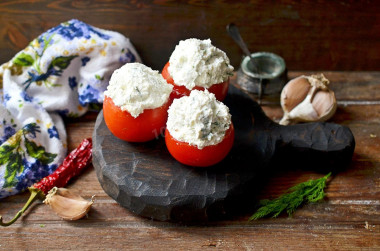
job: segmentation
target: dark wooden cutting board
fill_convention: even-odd
[[[98,116],[93,134],[94,149],[93,154],[93,162],[99,181],[105,192],[121,205],[138,215],[162,221],[198,222],[218,218],[239,207],[239,203],[248,199],[247,194],[262,178],[264,173],[268,173],[271,163],[275,162],[280,163],[288,158],[293,158],[297,159],[306,158],[322,164],[327,169],[345,165],[350,162],[355,146],[355,141],[352,133],[349,128],[333,123],[310,123],[287,126],[281,126],[268,119],[258,104],[243,92],[231,85],[228,95],[224,102],[230,109],[235,129],[235,138],[234,145],[230,153],[220,164],[207,168],[194,168],[180,164],[167,151],[163,137],[146,143],[131,143],[120,140],[112,135],[105,124],[102,111]]]

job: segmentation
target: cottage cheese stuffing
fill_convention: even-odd
[[[190,95],[174,100],[168,111],[168,115],[167,128],[170,133],[176,140],[197,146],[198,150],[210,145],[215,145],[221,142],[230,126],[231,122],[231,116],[228,107],[221,102],[217,101],[214,94],[204,91],[193,90]]]
[[[137,117],[146,109],[152,109],[160,107],[167,102],[173,87],[167,83],[158,71],[155,71],[148,67],[140,63],[128,63],[116,70],[115,70],[111,77],[110,82],[104,94],[112,99],[115,105],[119,107],[124,111],[128,111],[133,117]]]
[[[192,38],[186,40],[180,41],[173,52],[169,60],[169,65],[168,70],[176,85],[184,86],[190,90],[196,86],[208,88],[215,84],[221,83],[227,80],[229,76],[232,76],[234,68],[230,64],[229,57],[221,50],[212,45],[210,39],[202,40]]]

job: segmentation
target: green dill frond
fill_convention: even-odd
[[[290,217],[294,213],[297,208],[303,204],[317,202],[321,200],[325,197],[324,189],[326,186],[326,181],[331,176],[331,172],[324,177],[314,180],[310,180],[299,184],[289,189],[289,193],[284,194],[277,198],[273,200],[263,200],[259,202],[261,206],[248,220],[256,220],[267,216],[278,217],[285,210]]]

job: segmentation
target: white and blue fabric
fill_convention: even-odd
[[[67,153],[66,134],[62,116],[71,117],[78,117],[84,114],[89,110],[101,107],[108,82],[114,70],[129,62],[141,62],[140,57],[128,38],[117,32],[100,29],[77,20],[70,20],[47,31],[32,41],[26,48],[15,55],[12,60],[0,66],[0,199],[20,192],[51,173],[61,164]]]

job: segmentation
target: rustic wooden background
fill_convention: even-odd
[[[226,33],[225,28],[228,23],[233,22],[238,26],[251,51],[269,51],[281,55],[285,60],[289,70],[380,70],[380,4],[377,0],[359,1],[292,1],[288,0],[280,1],[236,1],[232,0],[222,1],[203,1],[199,0],[181,1],[162,0],[150,1],[94,1],[48,0],[43,1],[25,0],[1,0],[0,5],[0,63],[6,62],[17,52],[22,49],[34,38],[46,30],[70,19],[75,18],[97,27],[118,31],[130,38],[143,58],[144,63],[157,70],[161,70],[179,40],[194,37],[202,39],[211,38],[213,44],[225,51],[237,69],[242,57],[241,50]]]
[[[0,250],[189,250],[380,250],[380,244],[380,27],[380,1],[306,1],[196,1],[129,1],[9,0],[1,0],[0,5],[0,64],[9,60],[30,41],[46,30],[72,18],[76,18],[97,27],[119,31],[131,39],[146,64],[157,70],[162,68],[179,40],[191,37],[211,38],[215,45],[226,51],[235,67],[239,65],[242,53],[225,31],[225,26],[230,22],[236,22],[251,51],[267,51],[274,52],[284,57],[290,71],[289,78],[322,71],[330,81],[338,100],[338,110],[331,121],[351,127],[357,142],[352,162],[349,167],[331,180],[326,190],[326,200],[320,203],[306,206],[297,211],[291,219],[284,215],[276,219],[263,219],[253,223],[247,221],[252,211],[238,213],[234,218],[199,226],[187,226],[153,221],[135,216],[106,195],[100,186],[92,166],[67,186],[78,191],[87,199],[96,193],[96,202],[89,214],[88,218],[73,222],[63,221],[46,206],[38,203],[29,210],[26,215],[9,228],[0,229]],[[276,171],[258,193],[257,198],[274,198],[285,192],[289,187],[311,178],[319,178],[322,174],[311,171],[298,170],[290,171]],[[82,117],[66,121],[69,150],[75,148],[84,137],[91,137],[97,113],[89,113]],[[4,199],[0,203],[0,215],[9,220],[27,200],[28,192]],[[278,97],[264,100],[263,108],[267,115],[277,122],[283,116]]]

